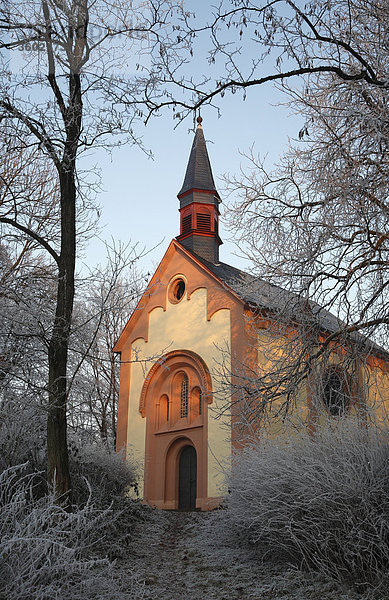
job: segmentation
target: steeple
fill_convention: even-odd
[[[178,195],[180,202],[180,235],[176,238],[186,247],[211,263],[219,263],[219,245],[222,243],[218,234],[219,206],[220,198],[215,186],[202,126],[202,119],[199,115],[197,119],[198,125],[196,131],[182,187]]]

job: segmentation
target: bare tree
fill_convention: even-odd
[[[306,119],[297,140],[272,173],[267,172],[262,158],[253,152],[248,153],[249,167],[241,176],[227,178],[227,191],[240,195],[227,216],[237,241],[254,261],[260,275],[288,290],[307,296],[346,321],[349,333],[356,331],[378,338],[378,326],[388,324],[386,292],[388,193],[388,42],[386,32],[388,8],[381,0],[323,2],[318,0],[301,8],[289,0],[231,2],[222,2],[207,26],[194,28],[190,15],[187,19],[188,37],[209,35],[213,46],[209,54],[209,61],[216,64],[216,81],[208,77],[201,81],[177,79],[171,69],[171,82],[193,93],[192,101],[180,102],[173,98],[164,103],[183,107],[182,117],[189,111],[216,100],[218,96],[275,81],[286,95],[285,102]],[[161,107],[149,100],[150,113]]]
[[[50,164],[40,159],[38,150],[25,147],[12,152],[9,146],[0,156],[0,229],[1,233],[0,256],[0,342],[1,372],[0,379],[10,385],[10,380],[18,380],[20,389],[25,393],[30,386],[38,396],[41,392],[32,381],[40,381],[40,390],[44,387],[42,380],[42,365],[47,350],[46,344],[51,326],[50,316],[53,308],[55,295],[55,271],[46,258],[39,241],[42,236],[50,243],[56,239],[59,216],[55,200],[57,188]],[[37,239],[24,233],[30,229],[37,234]],[[17,214],[18,228],[10,226]],[[31,376],[34,364],[36,377]]]
[[[112,350],[130,314],[134,310],[143,287],[147,279],[138,270],[138,263],[142,253],[136,245],[126,247],[121,245],[108,249],[106,266],[95,269],[84,281],[80,281],[78,287],[78,297],[75,304],[72,333],[70,344],[71,354],[70,362],[69,405],[69,425],[73,431],[100,438],[110,449],[115,448],[117,407],[118,400],[120,365],[119,357]]]
[[[211,104],[226,93],[242,91],[244,99],[249,88],[273,82],[283,82],[291,79],[327,75],[345,82],[362,82],[371,89],[386,90],[388,86],[385,69],[387,6],[380,0],[351,0],[331,1],[316,0],[301,7],[291,0],[262,1],[258,0],[222,0],[204,25],[197,22],[195,13],[185,13],[185,25],[181,27],[180,38],[186,39],[196,49],[196,42],[200,40],[209,46],[208,63],[211,68],[202,70],[207,75],[188,75],[190,68],[183,72],[177,69],[167,53],[164,57],[167,82],[173,84],[173,88],[166,87],[164,101],[153,98],[150,92],[147,97],[150,114],[164,106],[181,107],[183,111],[175,115],[180,118],[205,104]],[[176,90],[177,86],[186,93],[186,98],[180,101]]]
[[[275,82],[285,94],[285,102],[306,119],[298,138],[273,171],[269,173],[262,157],[249,151],[247,169],[239,175],[226,177],[227,191],[239,198],[231,203],[227,216],[236,241],[254,266],[255,278],[245,283],[252,290],[242,293],[252,304],[255,316],[251,326],[269,334],[267,367],[262,373],[254,372],[249,360],[236,372],[237,396],[243,396],[250,420],[258,417],[258,408],[281,402],[282,414],[291,408],[302,383],[310,387],[313,395],[322,398],[330,375],[323,365],[331,356],[344,354],[347,371],[357,372],[356,363],[365,362],[372,351],[387,359],[386,353],[373,342],[387,349],[388,188],[388,6],[380,0],[314,1],[302,7],[289,0],[239,2],[232,0],[221,3],[206,26],[194,26],[194,21],[188,18],[189,37],[195,39],[210,35],[212,46],[208,56],[215,77],[178,79],[171,69],[171,83],[187,90],[187,100],[178,102],[174,97],[165,99],[164,105],[173,105],[181,118],[192,110],[206,104],[214,105],[225,93],[242,91],[243,99],[250,88]],[[269,287],[272,305],[261,304],[261,288],[264,280]],[[162,106],[149,100],[150,114]],[[283,346],[281,354],[274,349],[274,341]],[[313,382],[320,380],[322,372],[320,389],[313,390]],[[354,389],[350,396],[358,397]]]
[[[352,371],[353,391],[349,380],[344,382],[343,388],[349,387],[348,395],[357,398],[358,374],[372,351],[387,360],[387,356],[374,342],[387,350],[388,316],[388,173],[388,88],[378,82],[387,78],[388,54],[383,31],[386,13],[384,4],[377,2],[362,6],[358,3],[338,4],[335,18],[334,7],[322,13],[332,36],[353,48],[359,62],[364,61],[368,75],[354,80],[335,73],[312,75],[296,88],[285,81],[282,86],[292,109],[306,119],[298,138],[271,174],[267,171],[263,159],[250,152],[247,172],[227,179],[227,189],[240,197],[231,207],[229,221],[238,242],[253,261],[258,275],[292,293],[289,305],[296,305],[296,297],[303,299],[301,309],[293,308],[294,323],[298,323],[299,337],[292,350],[290,335],[287,342],[291,359],[278,383],[291,389],[295,383],[307,378],[312,392],[319,399],[325,397],[328,374],[318,363],[335,351],[341,356],[347,371]],[[337,44],[340,49],[336,58],[342,68],[346,62],[342,45]],[[349,57],[349,66],[357,73],[355,60]],[[274,376],[280,375],[280,369],[273,364]],[[364,368],[367,387],[369,370]],[[289,332],[293,329],[293,320],[288,325]],[[377,79],[369,81],[373,71]],[[342,28],[346,19],[348,30]],[[327,310],[338,318],[333,320]]]
[[[159,58],[164,52],[171,52],[177,60],[177,37],[171,38],[173,12],[180,9],[179,3],[169,0],[143,5],[138,10],[127,2],[57,2],[53,0],[33,0],[26,2],[16,0],[3,4],[0,10],[1,50],[0,117],[6,137],[35,148],[54,166],[58,185],[56,203],[60,220],[57,242],[47,238],[31,227],[19,222],[16,203],[13,215],[0,216],[0,222],[23,232],[46,250],[57,269],[57,291],[55,315],[48,351],[48,391],[49,401],[47,431],[48,459],[48,478],[60,496],[67,496],[70,489],[66,431],[67,372],[68,350],[74,299],[77,237],[77,212],[88,196],[80,186],[78,159],[82,151],[92,147],[126,141],[139,142],[132,127],[139,116],[138,94],[147,84],[156,91],[161,64]],[[12,71],[12,54],[22,49],[27,60],[18,74]],[[133,56],[141,73],[137,76],[132,75],[136,67],[126,72],[128,62]],[[119,101],[124,91],[130,101],[125,105]],[[147,53],[147,64],[142,66],[142,51]],[[11,64],[6,54],[7,49],[11,57]]]

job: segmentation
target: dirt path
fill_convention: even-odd
[[[145,600],[238,600],[243,598],[249,600],[354,600],[354,597],[334,584],[317,578],[305,578],[293,570],[261,563],[257,555],[245,548],[241,548],[226,536],[223,542],[216,538],[214,525],[216,518],[222,525],[222,515],[215,513],[187,513],[152,511],[151,517],[138,527],[134,547],[128,567],[145,582]]]

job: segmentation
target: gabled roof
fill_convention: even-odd
[[[226,286],[232,290],[236,295],[253,308],[282,314],[299,322],[303,316],[306,324],[316,325],[321,329],[330,333],[341,332],[347,328],[346,324],[340,319],[327,310],[320,307],[317,303],[270,283],[232,266],[222,262],[214,264],[191,252],[194,256]],[[363,346],[365,350],[374,350],[388,357],[388,352],[371,340],[356,331],[349,333],[345,333],[345,337]]]
[[[142,313],[142,303],[147,294],[150,298],[150,291],[154,286],[159,284],[161,268],[170,253],[177,247],[189,258],[201,266],[223,286],[225,290],[232,294],[235,298],[253,310],[262,310],[268,314],[274,313],[299,322],[303,321],[308,326],[317,327],[321,330],[330,333],[341,332],[346,328],[346,324],[340,319],[314,302],[261,279],[237,268],[222,262],[215,264],[206,260],[192,251],[187,249],[177,240],[173,239],[156,271],[150,281],[137,307],[132,314],[113,349],[115,352],[120,351],[120,340],[125,336],[131,325]],[[359,333],[355,331],[344,335],[344,340],[350,339],[361,345],[364,351],[372,351],[379,354],[388,360],[389,354],[386,350]]]
[[[203,131],[201,124],[201,119],[199,116],[198,120],[198,124],[191,150],[183,185],[177,197],[193,189],[213,192],[218,198],[219,196],[215,186]]]

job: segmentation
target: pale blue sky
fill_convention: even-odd
[[[194,135],[192,119],[188,118],[177,127],[177,120],[173,120],[171,111],[165,110],[156,118],[151,118],[146,128],[138,127],[136,132],[142,135],[145,147],[152,149],[154,160],[149,159],[137,146],[120,146],[111,155],[101,150],[94,151],[81,164],[82,168],[91,169],[96,165],[100,169],[102,191],[96,200],[101,207],[101,239],[138,243],[140,247],[151,248],[160,242],[158,249],[143,259],[143,268],[150,270],[161,258],[171,239],[179,234],[179,220],[177,192],[181,188]],[[246,152],[254,144],[256,152],[268,157],[266,166],[270,169],[287,148],[289,139],[297,137],[303,120],[289,114],[289,109],[276,104],[286,99],[270,84],[261,87],[248,89],[245,103],[240,93],[228,94],[216,100],[221,112],[220,118],[214,108],[206,107],[202,110],[203,126],[215,182],[223,201],[221,208],[221,237],[224,242],[221,248],[220,259],[243,268],[245,263],[232,254],[238,250],[228,241],[228,234],[223,225],[223,217],[228,199],[224,199],[220,177],[223,173],[237,173],[243,160],[238,151]],[[193,58],[188,57],[190,64],[184,66],[184,72],[200,80],[204,75],[212,79],[218,78],[223,70],[221,59],[210,65],[206,59],[210,44],[208,32],[196,38]],[[242,38],[244,51],[236,58],[242,72],[249,72],[251,63],[261,49],[246,33]],[[82,261],[91,266],[105,261],[105,247],[95,237],[90,243]],[[200,26],[210,18],[211,4],[202,0],[185,0],[185,7],[196,12],[196,25]],[[13,51],[10,66],[17,74],[22,67],[31,71],[34,55]],[[223,33],[223,40],[230,42],[238,36],[233,28]],[[134,55],[130,53],[128,63],[120,63],[130,73],[135,67]],[[264,75],[272,71],[270,56],[267,63],[259,68]],[[150,62],[150,55],[146,51],[140,60]],[[84,268],[79,261],[78,270]]]
[[[162,241],[160,247],[142,262],[149,271],[162,257],[171,239],[179,234],[179,218],[177,193],[181,188],[194,135],[193,122],[188,118],[177,127],[177,121],[172,119],[172,113],[167,110],[157,118],[152,118],[142,133],[145,146],[153,151],[154,159],[150,159],[135,146],[121,147],[110,156],[100,151],[96,156],[96,161],[101,170],[103,192],[99,195],[98,200],[102,208],[101,224],[104,228],[102,237],[126,242],[131,240],[149,248]],[[240,93],[228,94],[216,101],[221,111],[220,119],[215,109],[206,106],[202,111],[203,126],[215,182],[223,201],[222,185],[219,178],[224,173],[238,173],[242,159],[238,151],[246,152],[254,143],[256,152],[268,156],[267,166],[271,168],[287,147],[289,138],[297,137],[303,120],[289,114],[289,109],[275,105],[286,98],[270,84],[261,87],[248,89],[246,102]],[[207,58],[210,45],[208,33],[195,39],[194,55],[186,69],[195,78],[200,79],[204,76],[217,78],[224,65],[219,61],[210,65]],[[245,263],[232,255],[237,249],[227,241],[228,235],[223,225],[223,215],[227,205],[223,202],[221,206],[221,237],[224,243],[220,250],[220,260],[243,268]],[[212,8],[210,4],[201,0],[185,0],[185,6],[196,13],[195,22],[198,26],[209,20]],[[260,49],[248,36],[244,36],[244,51],[238,56],[242,72],[249,71],[252,60]],[[104,259],[104,248],[95,241],[90,246],[86,259],[89,264]],[[224,41],[229,41],[237,36],[232,30],[224,35]],[[263,72],[269,72],[271,65],[262,65]]]
[[[150,159],[136,147],[130,146],[116,149],[111,157],[100,151],[96,156],[96,161],[101,169],[103,191],[97,199],[103,210],[100,223],[103,228],[102,237],[126,242],[131,240],[149,248],[162,241],[160,247],[143,260],[143,266],[148,270],[161,258],[171,239],[179,234],[179,218],[177,193],[181,188],[193,139],[192,122],[188,119],[174,129],[177,122],[172,120],[171,113],[167,112],[150,121],[143,134],[145,145],[153,150],[154,160]],[[219,119],[216,111],[205,107],[202,112],[204,131],[216,185],[220,192],[222,185],[219,178],[224,172],[237,173],[243,160],[238,151],[247,151],[253,143],[257,152],[267,156],[267,163],[270,168],[287,148],[289,139],[297,137],[302,121],[295,116],[291,116],[288,108],[273,105],[285,98],[270,85],[250,90],[245,103],[239,94],[230,95],[220,100],[221,115]],[[227,240],[228,235],[222,223],[220,233],[224,243],[220,250],[220,260],[244,268],[245,262],[233,255],[237,248]],[[95,240],[90,246],[85,260],[91,264],[104,258],[104,248]],[[222,218],[228,200],[223,201],[221,206]]]

